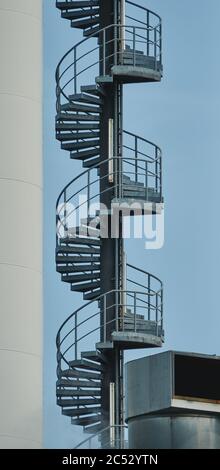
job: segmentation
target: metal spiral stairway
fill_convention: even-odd
[[[61,10],[61,17],[71,21],[71,27],[75,28],[84,29],[83,33],[85,37],[89,36],[91,34],[97,34],[98,37],[98,32],[100,28],[99,21],[100,21],[99,14],[99,7],[100,3],[99,0],[91,0],[87,1],[86,0],[82,1],[60,1],[56,2],[57,8]]]
[[[58,65],[56,72],[57,94],[56,137],[61,143],[61,148],[68,151],[72,159],[81,160],[85,170],[71,181],[61,192],[57,201],[57,213],[56,264],[62,280],[70,285],[72,291],[82,293],[87,303],[70,315],[60,328],[57,337],[57,403],[62,409],[63,414],[71,417],[72,424],[83,426],[86,432],[93,433],[110,425],[109,390],[111,383],[115,384],[116,412],[115,427],[123,426],[123,351],[127,349],[160,347],[164,341],[163,320],[163,286],[158,278],[145,271],[127,263],[124,251],[122,231],[123,215],[119,222],[119,233],[113,243],[109,234],[109,219],[114,216],[115,204],[126,203],[128,210],[135,201],[140,205],[140,214],[159,213],[163,210],[162,181],[162,154],[160,148],[146,139],[124,130],[122,126],[123,104],[123,85],[127,83],[158,82],[162,77],[162,30],[160,18],[151,11],[132,2],[121,0],[111,0],[107,3],[102,0],[79,1],[57,1],[56,6],[61,12],[61,16],[71,21],[71,27],[82,29],[85,38],[67,52]],[[117,261],[105,274],[105,263],[110,252]],[[135,13],[125,15],[125,6]],[[94,351],[88,351],[88,344],[94,344]],[[88,85],[88,75],[94,77]],[[107,209],[103,211],[103,203]]]

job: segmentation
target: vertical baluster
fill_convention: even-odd
[[[155,66],[155,70],[157,70],[157,27],[155,27],[154,30],[154,50]]]
[[[91,170],[88,170],[87,179],[87,217],[89,217],[90,207],[90,182],[91,184],[90,175],[91,177],[90,172]]]
[[[75,46],[74,48],[74,94],[78,93],[77,92],[77,50]]]
[[[146,160],[145,165],[145,191],[146,195],[145,196],[146,200],[148,200],[148,163]]]
[[[150,276],[149,274],[147,275],[148,279],[148,321],[152,320],[151,319],[151,297],[150,293],[151,285],[150,280]]]
[[[134,332],[136,332],[136,323],[137,307],[137,303],[136,292],[134,292]]]
[[[103,304],[104,313],[103,311],[104,315],[103,316],[104,318],[103,317],[104,324],[104,343],[106,342],[107,334],[106,327],[107,329],[106,320],[106,294],[104,295]]]
[[[103,74],[105,77],[106,73],[106,29],[103,29]]]
[[[68,232],[67,215],[67,211],[66,206],[67,208],[67,203],[66,188],[64,191],[64,225],[63,223],[64,231],[64,238],[68,236]]]
[[[150,14],[148,9],[147,14],[147,56],[150,56],[150,28],[149,30],[150,26]]]
[[[116,330],[118,333],[119,329],[119,314],[121,303],[121,298],[120,300],[121,293],[122,292],[117,290],[115,291],[116,297],[115,301],[116,305]]]
[[[133,66],[137,65],[136,64],[136,55],[135,51],[136,45],[136,29],[137,28],[133,27]]]
[[[60,346],[61,341],[60,340],[60,331],[57,338],[57,361],[58,365],[57,368],[57,372],[58,378],[60,377],[61,373],[61,353],[60,349],[61,345]]]
[[[160,37],[159,38],[159,60],[160,68],[161,70],[162,62],[162,25],[160,22],[159,33]]]
[[[156,336],[158,336],[158,292],[156,295]]]
[[[155,170],[155,189],[157,193],[158,191],[158,176],[159,178],[158,169],[158,147],[156,147],[156,155]]]
[[[78,320],[77,322],[78,317],[78,313],[76,311],[75,318],[75,360],[79,359],[78,358],[78,343],[77,345],[78,339],[78,334],[77,330],[78,326]]]
[[[136,135],[135,137],[135,181],[137,184],[138,180],[138,139]]]

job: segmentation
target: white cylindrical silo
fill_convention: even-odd
[[[0,0],[0,150],[0,208],[1,220],[0,243],[0,297],[1,301],[0,316],[0,448],[42,448],[42,0]]]

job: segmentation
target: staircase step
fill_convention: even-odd
[[[83,18],[94,16],[99,14],[99,8],[96,8],[92,7],[87,9],[82,9],[78,11],[74,11],[62,12],[62,18],[70,19],[71,20]]]
[[[73,132],[66,133],[62,133],[58,132],[56,136],[57,140],[61,141],[61,142],[78,140],[83,139],[99,139],[100,137],[100,133],[98,132],[94,132],[90,131],[92,132],[86,132],[78,133],[80,132],[71,133]]]
[[[89,27],[91,27],[95,25],[99,25],[99,17],[97,16],[95,17],[89,17],[86,19],[72,20],[71,23],[71,27],[76,28],[83,29]],[[99,26],[98,26],[99,28],[101,27]]]
[[[96,389],[100,389],[100,383],[87,380],[83,381],[77,380],[73,381],[72,382],[72,389],[57,388],[57,396],[71,396],[71,394],[74,388],[76,388],[77,389],[79,387],[84,389],[85,388]]]
[[[98,148],[94,149],[80,152],[71,152],[70,157],[73,159],[77,159],[82,160],[91,158],[100,154],[100,148]]]
[[[77,227],[76,226],[75,231],[76,235],[85,236],[99,237],[100,235],[100,229],[97,228],[92,226],[84,225],[85,226],[81,225],[83,226]]]
[[[89,369],[97,371],[103,371],[103,367],[99,364],[95,364],[87,360],[83,359],[79,360],[70,361],[69,364],[72,368]]]
[[[84,0],[80,1],[57,1],[56,3],[56,7],[61,10],[75,9],[86,8],[86,7],[99,6],[99,0]]]
[[[63,371],[62,372],[62,377],[73,378],[77,377],[80,378],[92,379],[97,380],[95,379],[100,380],[101,378],[101,374],[93,371],[86,372],[81,370],[80,371],[72,369],[68,369]]]
[[[96,85],[82,85],[81,87],[81,91],[93,95],[97,96],[104,95],[104,90],[102,90],[102,88],[95,84]]]
[[[87,292],[89,293],[84,292],[83,297],[83,299],[88,301],[93,300],[101,295],[101,291],[99,288],[97,291],[91,292]]]
[[[73,424],[71,425],[76,425],[87,426],[96,423],[100,423],[101,419],[101,414],[96,414],[95,416],[91,417],[77,418],[77,419],[72,418],[71,423]]]
[[[100,222],[100,218],[99,215],[91,216],[93,215],[89,216],[86,218],[82,218],[81,220],[81,224],[85,226],[87,226],[92,222],[93,222],[97,224]]]
[[[76,244],[100,246],[101,244],[101,240],[97,238],[81,237],[72,237],[68,238],[64,238],[60,240],[62,242],[60,243],[65,243],[69,245],[74,245]]]
[[[95,407],[90,407],[78,409],[72,408],[74,409],[63,409],[62,412],[64,415],[73,417],[76,416],[80,417],[81,416],[86,415],[90,415],[99,413],[101,410],[101,408],[97,406],[96,407],[94,406]]]
[[[69,102],[60,106],[60,111],[65,111],[74,112],[74,111],[78,113],[79,112],[89,113],[100,114],[102,111],[100,106],[91,106],[84,104],[75,103],[71,101],[69,101]]]
[[[135,58],[134,58],[133,53],[125,53],[124,53],[122,58],[121,56],[121,63],[122,61],[125,66],[125,64],[132,65],[134,64],[134,60],[136,65],[141,65],[146,66],[151,65],[151,66],[155,64],[155,58],[153,57],[142,56],[139,54],[135,54]]]
[[[98,26],[94,26],[85,30],[84,29],[83,35],[84,37],[88,37],[92,35],[94,36],[92,37],[96,37],[98,38],[99,36],[100,26],[98,23]]]
[[[100,422],[98,423],[97,424],[92,426],[88,426],[84,427],[84,433],[91,434],[96,434],[102,431],[103,429],[103,423]],[[100,416],[100,420],[101,422],[101,418]]]
[[[108,362],[106,356],[100,352],[98,351],[86,351],[81,353],[81,357],[85,359],[100,363],[102,363],[106,364]]]
[[[57,268],[57,272],[62,273],[68,273],[81,272],[85,272],[89,271],[91,272],[96,271],[100,271],[100,265],[94,265],[90,264],[92,265],[86,265],[74,266],[76,265],[58,266]]]
[[[64,254],[75,254],[79,253],[80,255],[87,254],[100,254],[100,250],[99,248],[91,247],[87,247],[83,246],[79,247],[69,246],[60,246],[57,250],[57,254],[61,253]]]
[[[57,404],[58,406],[67,407],[84,406],[93,405],[100,405],[101,403],[100,399],[96,398],[80,399],[77,398],[73,399],[67,399],[57,398]]]
[[[90,131],[94,130],[98,130],[100,129],[100,125],[95,123],[76,124],[72,123],[62,123],[58,122],[57,124],[56,122],[56,130],[59,131],[63,131],[67,130],[72,131],[86,131],[86,130]]]
[[[124,316],[125,320],[129,319],[134,317],[134,315],[131,311],[127,311]],[[141,320],[145,320],[145,316],[140,314],[136,314],[136,318]]]
[[[100,149],[99,144],[100,146],[100,140],[87,140],[84,142],[78,142],[80,141],[74,142],[62,143],[61,145],[61,149],[66,150],[72,151],[77,150],[75,151],[82,149],[93,149],[93,147],[97,147],[99,153]],[[87,151],[90,152],[90,150]]]
[[[80,263],[79,268],[81,264],[82,266],[82,263],[98,263],[99,266],[100,264],[100,257],[96,256],[97,257],[87,256],[57,256],[56,258],[56,262],[57,264],[68,263]],[[84,268],[84,266],[81,267]]]
[[[98,168],[101,162],[101,157],[97,157],[99,158],[96,158],[84,161],[83,163],[83,167],[86,168],[92,168],[90,167]]]
[[[133,50],[130,45],[128,45],[126,44],[125,48],[124,53],[132,52],[133,55]],[[144,52],[140,50],[136,50],[135,48],[135,53],[138,54],[139,54],[143,55],[144,53]]]
[[[101,396],[101,392],[100,389],[94,389],[92,390],[88,388],[89,389],[82,389],[72,390],[71,395],[73,397],[96,397],[96,398]]]
[[[102,100],[100,96],[98,97],[89,95],[89,94],[84,93],[81,93],[77,94],[69,95],[69,99],[72,101],[76,101],[88,103],[94,104],[100,106],[100,105],[102,102]]]
[[[99,289],[100,287],[100,280],[99,282],[87,283],[80,284],[76,285],[72,285],[71,288],[72,291],[83,292],[87,292],[92,290]]]
[[[127,189],[128,190],[134,190],[134,188],[140,189],[144,187],[145,187],[144,184],[145,183],[137,182],[130,180],[129,182],[127,181],[124,183],[123,181],[123,188]]]
[[[100,272],[92,274],[86,274],[82,273],[78,275],[62,275],[62,280],[63,282],[67,282],[73,284],[89,281],[100,279]]]
[[[133,182],[132,184],[132,182],[128,184],[124,184],[123,187],[124,190],[129,191],[145,192],[148,189],[143,185],[145,184],[137,183]],[[150,188],[148,188],[149,192],[153,190]]]
[[[139,327],[142,328],[142,327],[145,328],[147,327],[146,322],[146,320],[140,320],[136,319],[136,327],[139,328]],[[132,326],[133,329],[134,325],[134,319],[125,319],[124,321],[124,325],[127,329],[127,325],[128,327]],[[152,326],[151,327],[152,329]]]
[[[131,198],[133,198],[146,199],[147,195],[147,192],[145,191],[140,192],[135,190],[133,191],[129,191],[125,190],[123,191],[123,195],[126,199],[126,197]]]
[[[61,112],[57,114],[56,119],[58,122],[59,120],[66,121],[94,121],[99,122],[100,120],[100,116],[93,115],[79,114],[73,113]]]

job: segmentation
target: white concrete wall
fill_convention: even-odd
[[[0,218],[1,222],[0,235],[0,384],[0,448],[40,448],[42,444],[42,0],[0,0]]]

